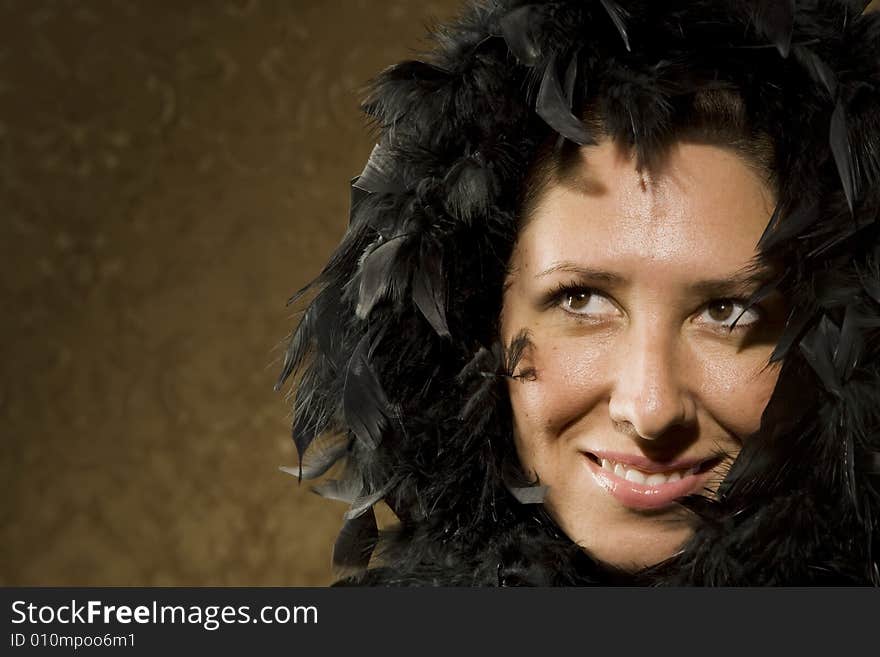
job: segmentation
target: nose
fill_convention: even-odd
[[[609,410],[612,420],[627,427],[639,437],[648,440],[658,440],[675,427],[687,427],[695,422],[695,402],[686,385],[688,374],[681,347],[674,335],[652,326],[646,326],[640,329],[631,326],[618,351],[617,362],[612,364],[615,373],[609,406]]]

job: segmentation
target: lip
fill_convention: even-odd
[[[597,484],[627,508],[641,510],[652,510],[670,506],[678,499],[694,493],[704,488],[708,479],[712,475],[714,467],[683,477],[677,481],[651,485],[632,482],[604,469],[586,453],[582,453],[584,462]],[[635,467],[648,473],[663,473],[686,469],[706,463],[713,459],[695,459],[658,463],[642,457],[608,452],[590,452],[592,455]]]
[[[704,464],[712,458],[691,458],[660,462],[652,460],[644,456],[601,450],[584,450],[584,454],[591,454],[600,459],[606,459],[632,466],[647,473],[666,473],[678,470],[685,470]]]

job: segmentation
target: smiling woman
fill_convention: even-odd
[[[734,153],[711,145],[676,143],[655,173],[639,172],[627,151],[606,140],[580,151],[583,174],[593,177],[590,186],[556,184],[545,190],[533,208],[512,255],[503,302],[501,336],[509,344],[520,331],[527,331],[530,343],[519,364],[533,374],[510,382],[514,437],[520,462],[549,488],[544,505],[568,537],[604,561],[630,569],[652,565],[672,555],[690,533],[690,524],[675,500],[689,494],[716,491],[745,438],[756,432],[779,373],[778,365],[766,366],[786,315],[778,299],[747,307],[756,284],[740,280],[756,261],[756,245],[772,213],[774,199],[765,182]]]
[[[333,554],[344,584],[417,585],[575,585],[592,584],[711,585],[880,584],[880,358],[880,111],[880,21],[855,1],[810,2],[561,0],[529,3],[501,0],[476,5],[457,22],[441,29],[427,61],[407,61],[380,74],[365,105],[380,133],[379,143],[353,186],[349,232],[319,277],[297,297],[309,300],[291,340],[281,379],[296,376],[293,436],[300,454],[299,476],[320,477],[336,465],[336,477],[317,484],[318,493],[351,504]],[[385,502],[396,519],[379,535],[373,506]]]

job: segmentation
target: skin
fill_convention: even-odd
[[[734,152],[715,146],[691,143],[675,144],[652,172],[637,171],[632,155],[608,141],[581,149],[578,167],[564,182],[551,183],[538,200],[520,235],[512,256],[503,301],[501,333],[506,344],[527,329],[531,343],[517,369],[534,375],[509,381],[517,452],[525,471],[549,487],[544,505],[564,532],[596,558],[627,570],[653,565],[673,555],[693,532],[686,513],[676,503],[662,509],[634,510],[600,487],[587,468],[585,452],[611,451],[667,463],[684,458],[717,459],[699,493],[712,495],[748,436],[757,430],[778,376],[778,367],[766,365],[785,318],[784,303],[772,297],[740,318],[738,327],[731,331],[730,322],[744,311],[743,300],[760,285],[751,280],[722,286],[716,282],[741,275],[754,261],[757,243],[771,215],[775,198],[757,171]],[[595,272],[613,272],[615,279]]]

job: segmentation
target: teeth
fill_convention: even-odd
[[[615,475],[628,481],[644,485],[653,486],[661,485],[667,483],[679,481],[683,478],[695,474],[699,468],[698,464],[686,470],[675,471],[667,473],[646,473],[632,466],[626,466],[608,459],[602,458],[600,461],[602,469],[614,473]]]
[[[642,484],[646,483],[646,479],[644,474],[638,470],[634,469],[626,469],[625,479],[632,482]]]

